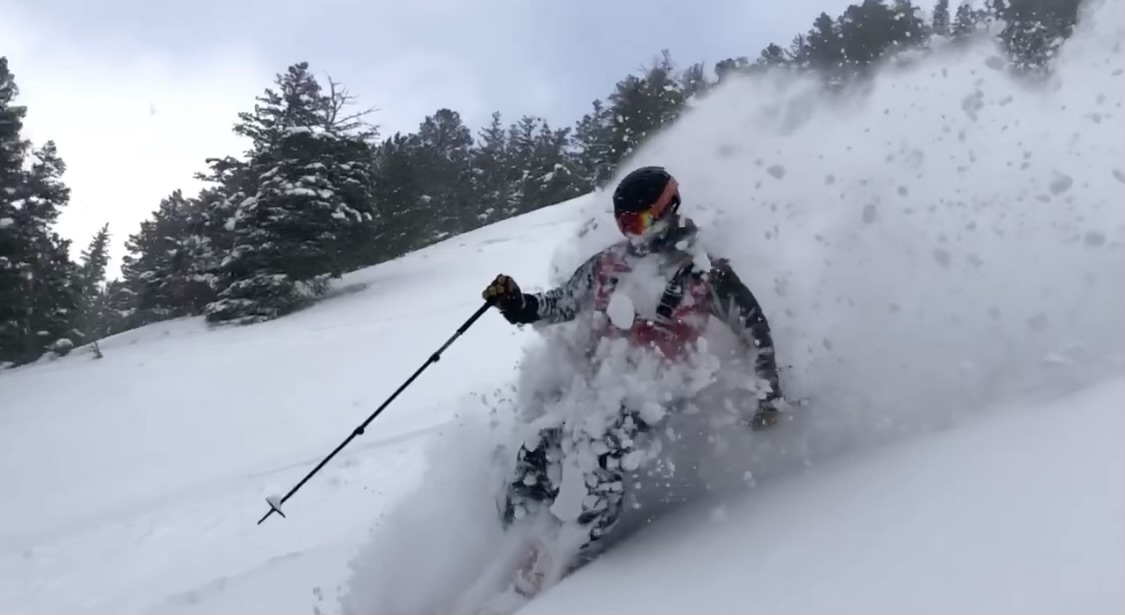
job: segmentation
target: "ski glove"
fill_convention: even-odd
[[[481,294],[484,300],[499,309],[502,314],[509,322],[516,323],[528,322],[527,313],[538,306],[531,304],[535,301],[529,301],[529,297],[523,293],[516,282],[509,276],[500,273]]]
[[[757,410],[750,421],[750,426],[753,431],[758,431],[766,429],[775,425],[780,419],[780,411],[773,400],[762,400]]]

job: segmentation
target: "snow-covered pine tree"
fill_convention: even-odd
[[[32,307],[28,329],[35,337],[29,340],[29,359],[39,357],[46,351],[53,351],[59,354],[66,354],[80,338],[76,327],[80,316],[79,289],[77,282],[78,272],[77,266],[69,257],[70,241],[51,231],[47,236],[37,257],[35,277],[31,286]]]
[[[508,147],[511,163],[508,169],[507,182],[509,186],[504,212],[507,218],[524,212],[525,204],[529,198],[534,198],[534,190],[533,169],[537,166],[535,160],[535,132],[540,119],[532,116],[523,116],[519,122],[510,126],[508,132]],[[531,193],[527,193],[530,188]]]
[[[79,272],[79,281],[84,290],[98,288],[105,280],[106,269],[108,265],[109,255],[108,251],[110,237],[109,226],[107,222],[97,231],[86,249],[82,250]]]
[[[16,224],[19,201],[19,192],[24,180],[23,165],[28,144],[21,136],[22,122],[26,112],[26,107],[14,104],[18,89],[5,57],[0,56],[0,365],[17,362],[22,359],[24,331],[22,322],[30,306],[25,290],[26,276],[31,266],[27,262],[29,249],[27,239]]]
[[[414,136],[396,133],[379,144],[374,153],[373,171],[375,176],[373,194],[380,211],[380,225],[377,235],[368,247],[369,262],[374,263],[396,257],[419,245],[426,225],[425,217],[429,215],[426,206],[427,195],[415,169],[418,143]]]
[[[788,63],[789,58],[784,49],[774,43],[770,43],[763,49],[755,63],[759,66],[766,67],[782,66]]]
[[[956,40],[963,40],[970,36],[981,28],[987,18],[986,12],[982,9],[974,9],[968,0],[963,0],[959,5],[956,11],[953,23],[951,27],[951,36]]]
[[[932,14],[931,23],[932,33],[939,36],[945,37],[949,35],[950,31],[951,20],[949,0],[938,0],[935,6]]]
[[[127,254],[123,259],[122,269],[124,280],[136,299],[133,327],[173,317],[199,314],[207,303],[215,297],[208,277],[199,270],[209,262],[205,259],[209,254],[197,231],[204,218],[204,204],[198,199],[185,198],[179,189],[162,200],[150,219],[143,221],[139,232],[129,237],[126,243]]]
[[[505,207],[510,186],[508,176],[512,161],[508,149],[507,134],[502,124],[500,112],[493,112],[489,126],[478,132],[477,141],[471,151],[472,183],[472,191],[476,205],[477,225],[484,225],[506,217]]]
[[[669,124],[677,118],[684,105],[683,85],[678,82],[674,66],[669,53],[664,51],[660,59],[651,66],[643,77],[631,75],[617,84],[614,93],[609,96],[609,113],[612,129],[610,156],[611,163],[614,168],[633,153],[639,146],[664,126]]]
[[[472,200],[471,148],[473,143],[471,132],[457,112],[443,107],[424,119],[412,140],[414,172],[424,189],[424,198],[413,205],[422,214],[412,218],[417,224],[415,233],[418,243],[413,247],[420,247],[451,235],[463,232],[475,224],[477,210]]]
[[[708,80],[705,71],[705,65],[700,62],[691,65],[682,71],[679,77],[682,93],[686,102],[700,97],[706,94],[715,85]]]
[[[24,359],[29,360],[36,358],[50,348],[65,354],[73,346],[75,334],[74,326],[78,317],[78,296],[77,267],[69,258],[69,242],[52,230],[63,208],[69,203],[70,190],[61,180],[66,168],[58,154],[54,143],[49,141],[33,153],[33,161],[18,192],[21,196],[19,209],[15,213],[15,226],[24,237],[31,252],[28,260],[24,287],[30,302],[24,321]]]
[[[105,306],[102,300],[102,285],[104,281],[109,258],[108,254],[110,235],[108,222],[95,234],[87,248],[82,252],[77,274],[78,296],[79,308],[75,327],[78,332],[81,343],[88,343],[101,338],[104,334],[101,327],[107,317],[99,311]]]
[[[340,117],[334,95],[325,95],[306,63],[298,63],[274,80],[279,90],[266,89],[252,113],[242,113],[235,131],[251,138],[253,145],[248,157],[250,167],[257,176],[257,193],[241,202],[230,225],[233,230],[233,246],[220,265],[223,290],[204,310],[210,322],[252,323],[275,318],[291,311],[307,298],[324,293],[331,278],[339,277],[347,267],[342,247],[355,237],[349,233],[374,221],[374,209],[371,194],[371,131],[362,129],[354,116]]]
[[[103,337],[115,334],[137,326],[136,321],[136,307],[137,301],[135,295],[121,279],[115,279],[108,282],[98,298],[98,307],[94,310],[105,319],[97,325]]]
[[[208,171],[196,174],[196,179],[212,184],[201,192],[197,198],[201,206],[199,218],[194,220],[191,229],[198,247],[195,265],[199,279],[209,285],[215,297],[224,289],[227,277],[221,274],[221,264],[234,245],[235,231],[235,218],[240,204],[255,194],[258,179],[250,163],[230,156],[207,159]]]
[[[833,18],[823,11],[814,21],[813,26],[807,33],[805,37],[807,53],[807,67],[818,72],[826,78],[832,80],[841,74],[846,57],[841,34],[841,28]]]
[[[375,154],[375,194],[382,216],[375,246],[380,260],[397,256],[453,234],[461,233],[486,223],[507,217],[512,178],[512,167],[519,164],[508,152],[506,134],[498,113],[494,113],[491,125],[480,133],[481,141],[474,146],[471,133],[455,111],[440,109],[423,120],[417,132],[407,135],[397,134],[378,145]]]
[[[510,127],[508,141],[511,160],[510,190],[508,211],[509,215],[516,215],[549,205],[577,196],[586,181],[574,172],[578,165],[571,150],[570,129],[554,130],[543,118],[524,116],[519,123]]]
[[[1064,41],[1072,34],[1078,18],[1079,0],[992,0],[990,9],[1005,25],[999,36],[1004,43],[1016,69],[1033,74],[1049,72],[1051,62]]]
[[[587,191],[603,185],[611,176],[615,166],[615,158],[612,153],[613,143],[613,118],[610,110],[600,99],[592,102],[592,109],[579,120],[575,126],[574,141],[578,149],[576,156],[576,173],[579,179],[579,184]]]

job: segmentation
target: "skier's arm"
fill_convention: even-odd
[[[594,288],[596,263],[599,257],[594,256],[581,265],[563,285],[540,293],[531,294],[520,292],[516,286],[513,290],[517,296],[498,304],[504,316],[514,324],[529,324],[538,322],[557,323],[572,320],[577,314],[582,302]],[[514,288],[515,284],[509,278],[508,281]]]
[[[765,398],[771,402],[781,398],[779,378],[770,326],[756,298],[735,273],[726,259],[719,259],[709,273],[712,296],[710,313],[724,322],[746,343],[757,350],[755,369],[758,375],[770,384],[771,390]]]

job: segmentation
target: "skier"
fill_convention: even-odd
[[[698,227],[678,212],[681,202],[677,181],[663,167],[642,167],[624,176],[613,194],[614,218],[625,239],[592,256],[562,286],[536,294],[523,293],[512,277],[500,274],[482,294],[511,324],[552,324],[570,321],[584,314],[609,312],[610,299],[619,280],[645,262],[662,272],[667,282],[654,314],[635,314],[631,326],[624,329],[609,322],[610,316],[594,321],[592,344],[601,336],[624,336],[633,344],[654,349],[673,362],[702,335],[710,316],[725,322],[755,354],[754,370],[767,386],[747,422],[754,431],[770,427],[778,421],[782,395],[769,325],[757,300],[725,260],[712,259],[708,270],[701,270],[699,262],[688,249],[694,242]],[[625,408],[615,426],[606,432],[602,455],[593,476],[586,477],[588,494],[577,522],[589,532],[582,552],[593,552],[593,545],[615,525],[621,509],[622,459],[637,434],[651,428],[636,413]],[[509,484],[502,515],[505,526],[551,505],[559,491],[557,474],[547,467],[561,457],[558,429],[545,429],[534,448],[520,447],[514,478]]]

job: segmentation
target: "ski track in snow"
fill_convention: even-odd
[[[784,79],[733,80],[638,152],[634,164],[665,163],[681,180],[686,213],[696,219],[714,256],[726,256],[758,297],[773,326],[786,389],[815,402],[773,433],[750,435],[736,460],[749,468],[745,487],[669,514],[523,608],[523,612],[1120,612],[1125,606],[1125,378],[1125,293],[1121,60],[1125,1],[1099,0],[1061,54],[1056,87],[1025,89],[1000,76],[988,47],[967,47],[884,75],[866,97],[826,105],[803,82]],[[282,494],[361,422],[476,309],[481,286],[503,271],[532,291],[559,282],[595,250],[615,239],[606,194],[596,193],[455,238],[342,279],[322,302],[276,322],[211,331],[197,318],[160,323],[103,340],[101,362],[82,353],[0,374],[0,611],[27,613],[120,613],[433,612],[469,581],[496,542],[492,448],[520,382],[531,387],[549,384],[551,359],[538,333],[487,314],[330,465],[262,526],[266,496]]]

